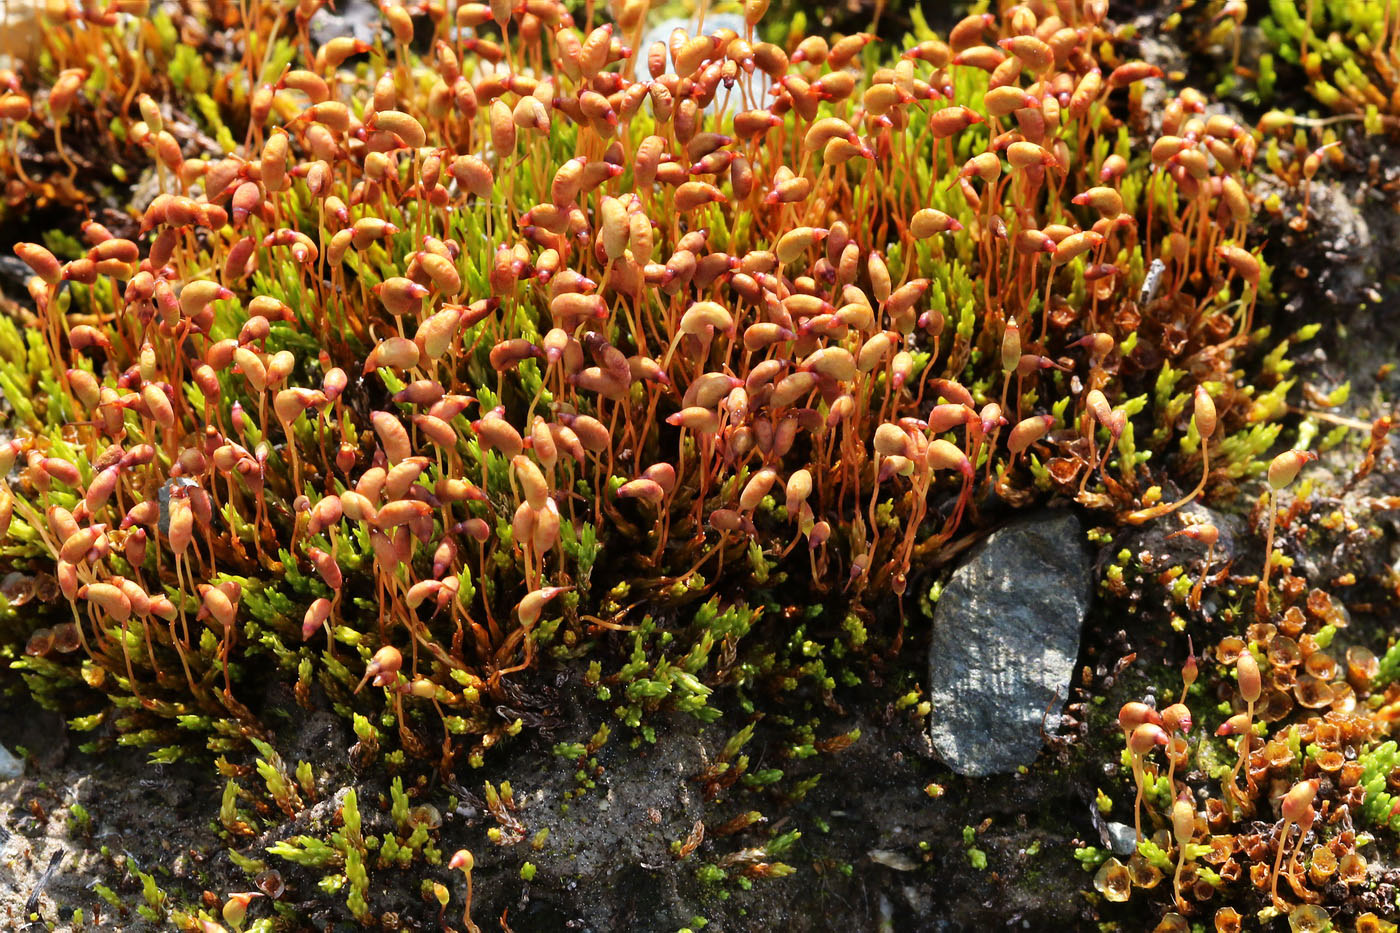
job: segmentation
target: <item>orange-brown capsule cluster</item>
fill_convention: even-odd
[[[795,577],[863,612],[995,500],[1016,505],[1057,490],[1102,513],[1145,522],[1205,494],[1225,435],[1242,424],[1230,347],[1248,334],[1264,270],[1248,239],[1254,138],[1188,88],[1166,98],[1157,138],[1131,138],[1142,83],[1161,77],[1154,65],[1122,59],[1102,0],[1034,1],[975,16],[870,68],[872,35],[757,39],[763,0],[744,4],[746,31],[682,29],[638,49],[645,4],[619,4],[617,22],[577,21],[562,2],[383,5],[384,44],[337,37],[312,50],[304,31],[319,4],[306,0],[285,20],[296,58],[274,81],[246,90],[246,137],[207,160],[182,144],[163,102],[136,93],[119,120],[161,185],[128,237],[89,223],[76,257],[22,242],[37,341],[60,375],[53,401],[33,378],[24,432],[0,457],[22,468],[16,490],[0,482],[0,527],[23,521],[25,558],[52,568],[63,621],[32,641],[37,656],[78,638],[97,668],[160,711],[188,688],[200,705],[244,714],[233,697],[249,621],[306,664],[350,646],[360,655],[344,699],[372,684],[394,708],[406,749],[434,715],[444,723],[443,755],[479,754],[505,734],[506,678],[529,667],[550,638],[567,653],[644,607]],[[1291,663],[1282,642],[1264,681],[1241,659],[1241,768],[1258,784],[1248,727],[1288,693],[1302,706],[1340,695],[1339,676],[1311,651]],[[1193,721],[1183,701],[1161,710],[1130,703],[1119,714],[1141,800],[1163,747],[1172,793]],[[1191,424],[1199,444],[1201,480],[1184,498],[1164,506],[1155,466]],[[1146,365],[1190,372],[1181,403],[1142,410],[1128,381]],[[58,127],[87,105],[80,63],[59,56],[57,83],[37,100]],[[1182,853],[1199,829],[1186,802],[1173,813],[1181,896],[1203,885]],[[0,122],[29,119],[32,99],[0,74]],[[637,607],[618,603],[616,555],[635,554]],[[1268,471],[1274,490],[1289,485],[1308,455],[1292,451]],[[1213,525],[1183,531],[1214,548]]]

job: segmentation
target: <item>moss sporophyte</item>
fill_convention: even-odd
[[[15,433],[0,446],[0,565],[8,574],[4,620],[33,694],[72,712],[75,691],[108,698],[73,723],[155,749],[157,760],[217,755],[226,787],[217,822],[233,841],[257,838],[276,810],[291,818],[319,793],[309,764],[284,766],[255,698],[273,680],[353,723],[355,767],[481,767],[493,747],[540,723],[516,702],[542,664],[588,663],[587,687],[638,743],[655,741],[651,717],[664,708],[712,723],[758,694],[859,685],[862,661],[901,647],[904,621],[874,611],[999,513],[1059,495],[1111,522],[1146,524],[1257,476],[1283,425],[1287,339],[1256,386],[1246,377],[1272,275],[1252,226],[1251,170],[1264,134],[1239,124],[1190,87],[1168,89],[1149,133],[1143,95],[1162,70],[1137,59],[1101,0],[1036,1],[963,18],[942,38],[922,24],[896,48],[867,33],[821,37],[765,21],[765,0],[744,2],[742,28],[681,28],[643,49],[648,0],[573,10],[558,0],[408,5],[385,0],[376,37],[312,41],[313,0],[283,8],[259,0],[180,14],[121,0],[69,10],[47,22],[36,73],[0,70],[5,179],[20,195],[83,204],[88,173],[65,149],[63,128],[106,129],[122,174],[150,167],[155,195],[126,215],[14,246],[29,272],[26,303],[0,319],[0,379]],[[1267,682],[1246,645],[1234,656],[1244,708],[1227,810],[1203,834],[1176,779],[1189,757],[1192,712],[1130,703],[1120,717],[1134,780],[1137,841],[1171,850],[1177,909],[1241,875],[1232,848],[1218,864],[1196,850],[1259,799],[1255,710],[1269,724],[1285,670],[1316,710],[1342,697],[1314,634],[1327,607],[1300,602],[1300,576],[1271,577],[1279,495],[1314,455],[1301,447],[1273,460],[1262,571],[1249,641],[1267,655]],[[266,851],[318,869],[357,921],[372,917],[370,867],[436,862],[433,823],[397,789],[393,833],[365,836],[353,796],[336,811],[343,828],[278,842]],[[706,793],[773,786],[797,801],[818,781],[749,766],[737,746],[703,777]],[[783,877],[787,833],[709,870],[707,877]],[[1297,725],[1329,751],[1368,752],[1371,733],[1325,717],[1362,715],[1355,706]],[[861,735],[793,726],[787,759],[836,754]],[[527,838],[511,795],[486,783],[497,842]],[[1218,533],[1195,518],[1182,533],[1209,546],[1187,606],[1202,611]],[[580,794],[600,775],[596,742],[559,745],[578,765]],[[1314,833],[1311,803],[1289,793],[1275,863],[1294,824]],[[235,928],[262,902],[234,892],[219,914]],[[463,849],[447,865],[464,872],[469,930],[473,856]],[[51,138],[62,169],[28,155],[37,136]],[[247,872],[279,886],[258,854],[237,854]],[[1393,3],[1361,31],[1391,37]],[[1309,37],[1275,3],[1274,18],[1301,43]],[[1299,176],[1309,183],[1334,151],[1320,150]],[[1195,485],[1176,499],[1162,492],[1178,476]],[[767,821],[746,809],[734,833]],[[198,908],[186,926],[218,923]]]

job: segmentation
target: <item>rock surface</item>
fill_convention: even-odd
[[[930,653],[929,692],[933,707],[931,737],[936,754],[957,773],[972,776],[1006,773],[1033,762],[1043,742],[1043,734],[1056,728],[1058,706],[1066,699],[1079,648],[1080,633],[1092,592],[1091,558],[1080,520],[1071,512],[1041,512],[996,531],[951,578],[936,607]]]
[[[323,6],[312,17],[309,23],[312,41],[319,45],[341,36],[347,36],[363,41],[372,42],[380,35],[383,28],[380,13],[375,4],[366,0],[339,0],[333,12]]]
[[[1095,839],[1092,804],[1098,761],[1088,778],[1046,756],[1026,772],[961,783],[934,797],[926,789],[948,775],[931,757],[922,725],[914,716],[885,714],[906,691],[900,682],[873,688],[848,714],[827,710],[821,734],[862,733],[842,752],[801,759],[786,755],[788,729],[761,718],[744,750],[751,774],[780,767],[785,788],[812,781],[804,798],[779,801],[770,789],[736,783],[710,800],[696,777],[710,767],[734,733],[729,724],[706,725],[684,714],[655,716],[656,742],[633,747],[615,738],[597,751],[596,786],[566,802],[581,787],[571,761],[561,768],[555,742],[588,742],[607,710],[587,706],[579,683],[569,681],[556,693],[558,713],[549,736],[525,735],[501,747],[482,770],[463,770],[435,787],[421,786],[417,800],[440,809],[439,865],[376,869],[371,876],[371,908],[399,916],[397,930],[438,930],[437,905],[421,898],[423,880],[440,882],[452,892],[447,924],[459,930],[465,879],[445,866],[447,854],[465,847],[476,855],[474,917],[484,933],[493,933],[502,914],[515,931],[666,933],[706,920],[705,931],[783,930],[792,933],[859,930],[1091,929],[1089,900],[1064,896],[1090,880],[1072,854],[1078,840]],[[0,745],[29,749],[22,778],[0,783],[0,931],[71,930],[74,909],[84,909],[87,930],[166,933],[173,925],[142,918],[143,884],[132,868],[155,873],[162,890],[185,905],[202,894],[257,889],[208,827],[217,822],[224,779],[198,763],[151,766],[144,750],[116,747],[97,758],[72,745],[64,719],[22,698],[0,705]],[[349,787],[357,789],[366,833],[382,837],[394,823],[374,802],[389,797],[388,775],[351,769],[347,750],[357,739],[334,713],[297,711],[274,693],[269,703],[289,713],[276,740],[286,760],[310,762],[318,779],[318,800],[259,838],[258,846],[304,833],[323,838]],[[279,900],[309,917],[298,929],[359,930],[339,897],[326,897],[318,887],[324,870],[266,857],[287,887]],[[526,838],[503,846],[487,837],[496,822],[481,799],[482,781],[511,780]],[[700,880],[704,865],[740,876],[756,858],[794,866],[796,875],[755,879],[750,887]],[[971,865],[962,827],[986,822],[975,843],[988,862],[984,870]],[[671,846],[690,838],[698,821],[707,829],[692,855],[678,860]],[[724,832],[725,822],[755,809],[761,820],[744,832]],[[249,906],[249,921],[276,916],[266,897]],[[124,904],[114,910],[92,887],[107,884]],[[813,882],[803,875],[813,865],[843,865]],[[764,847],[783,836],[792,843],[780,859]],[[520,875],[525,859],[538,869],[529,882]],[[77,825],[74,804],[83,804],[89,824]],[[547,837],[538,850],[531,840],[546,829]],[[19,925],[33,911],[42,923]]]
[[[23,762],[0,744],[0,781],[10,780],[19,777],[23,774]]]

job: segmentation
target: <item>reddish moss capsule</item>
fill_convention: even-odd
[[[1268,480],[1271,487],[1275,490],[1280,490],[1291,484],[1296,478],[1303,465],[1317,459],[1317,452],[1293,449],[1282,453],[1273,458],[1268,469]]]
[[[1042,415],[1024,419],[1017,423],[1012,429],[1008,437],[1008,447],[1014,455],[1023,452],[1046,435],[1054,423],[1054,417],[1050,415]]]
[[[0,95],[0,119],[5,119],[17,122],[27,120],[31,114],[32,106],[30,98],[26,95],[20,93],[8,92]]]
[[[959,105],[954,105],[937,111],[929,118],[929,130],[932,136],[937,139],[944,139],[952,136],[972,125],[983,122],[982,116],[969,108]]]
[[[930,441],[926,457],[926,462],[929,469],[938,470],[956,470],[969,480],[974,476],[975,470],[969,458],[958,448],[950,442],[941,438]]]
[[[55,256],[44,247],[34,243],[20,242],[14,248],[16,255],[30,267],[39,278],[49,285],[58,285],[63,279],[63,266]]]
[[[1248,702],[1252,704],[1259,699],[1262,689],[1262,682],[1259,668],[1252,654],[1247,650],[1240,653],[1236,667],[1237,683],[1241,696]]]

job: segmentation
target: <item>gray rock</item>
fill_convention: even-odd
[[[1350,306],[1371,301],[1380,303],[1380,296],[1374,294],[1374,285],[1380,272],[1392,262],[1384,225],[1389,218],[1374,216],[1366,200],[1356,198],[1350,190],[1335,184],[1318,182],[1311,186],[1310,207],[1306,239],[1287,243],[1293,262],[1305,264],[1310,270],[1310,290],[1336,304]],[[1276,195],[1289,201],[1295,189],[1285,180],[1273,174],[1264,174],[1254,189],[1261,199]],[[1290,291],[1285,307],[1290,313],[1304,313],[1309,303],[1299,287]],[[1379,219],[1383,228],[1373,231],[1372,224]]]
[[[3,746],[0,746],[0,781],[13,779],[19,777],[23,774],[24,764],[22,760],[14,755]]]
[[[380,13],[375,3],[365,0],[339,0],[334,11],[322,7],[312,17],[309,23],[311,40],[318,46],[338,37],[347,36],[358,40],[372,43],[379,35],[383,27]]]
[[[1107,833],[1111,849],[1115,855],[1129,856],[1137,851],[1137,840],[1136,831],[1133,826],[1117,822],[1107,823]]]
[[[198,483],[187,477],[173,477],[158,489],[159,514],[158,527],[161,535],[169,535],[170,519],[169,503],[173,488],[180,487],[190,488],[197,487]]]
[[[1057,706],[1065,702],[1078,652],[1081,627],[1092,595],[1091,557],[1080,521],[1072,512],[1043,512],[1015,522],[991,535],[953,575],[936,606],[930,657],[931,740],[939,757],[957,773],[976,776],[1010,772],[1035,760],[1046,733],[1058,724]]]

